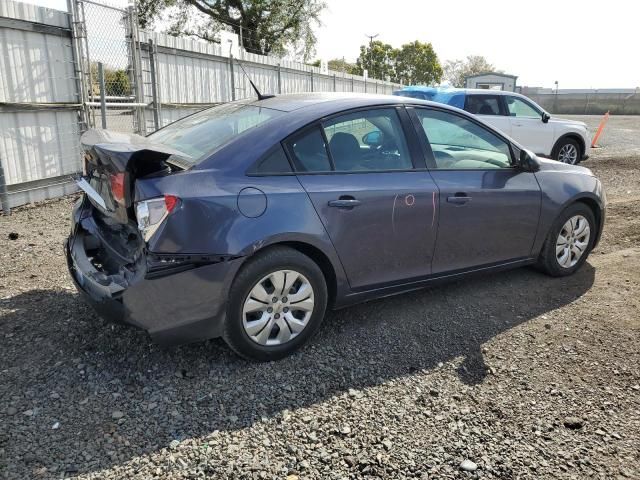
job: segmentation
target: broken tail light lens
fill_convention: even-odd
[[[137,221],[139,230],[143,236],[144,240],[148,241],[158,229],[168,215],[176,208],[179,201],[178,197],[170,195],[165,196],[138,202],[135,207]]]
[[[125,205],[125,173],[110,174],[110,183],[112,195],[115,201],[122,205]]]

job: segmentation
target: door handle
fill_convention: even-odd
[[[469,196],[465,193],[461,192],[457,192],[455,195],[447,197],[447,202],[450,203],[457,205],[463,205],[471,201],[471,197]]]
[[[513,126],[515,126],[520,127],[524,125],[521,123],[514,123]]]
[[[328,206],[337,208],[350,209],[354,207],[358,206],[362,203],[353,197],[349,196],[342,196],[336,200],[332,200],[328,202]]]

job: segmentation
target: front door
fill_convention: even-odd
[[[550,155],[553,147],[554,139],[554,127],[552,123],[542,121],[542,112],[538,111],[533,105],[523,99],[513,96],[505,96],[504,98],[511,125],[511,136],[521,145],[537,154]]]
[[[426,136],[427,144],[433,152],[431,173],[439,189],[440,203],[439,228],[432,266],[432,273],[440,273],[505,262],[529,257],[537,229],[541,200],[540,188],[533,173],[525,172],[513,167],[511,147],[507,141],[495,133],[466,117],[450,112],[433,109],[416,109],[415,119]]]
[[[429,275],[435,242],[437,218],[437,189],[428,172],[415,170],[399,116],[395,108],[381,108],[343,114],[311,129],[287,143],[302,185],[307,192],[335,247],[353,289],[362,289],[396,283]]]

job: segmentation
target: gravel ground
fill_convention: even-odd
[[[151,343],[145,334],[132,328],[104,324],[77,296],[67,275],[61,244],[67,232],[72,197],[14,210],[12,217],[0,219],[0,478],[164,479],[231,478],[430,478],[520,478],[640,478],[640,206],[639,117],[612,117],[602,147],[585,163],[603,179],[611,201],[603,240],[581,272],[570,278],[550,279],[528,268],[480,277],[333,312],[312,344],[290,358],[272,364],[251,364],[237,358],[219,340],[166,350]]]

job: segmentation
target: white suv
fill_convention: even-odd
[[[590,132],[584,122],[555,118],[530,99],[518,93],[496,90],[439,88],[414,86],[405,88],[393,93],[397,95],[424,99],[456,106],[476,115],[485,122],[497,128],[528,149],[539,155],[551,158],[566,163],[575,164],[587,158],[591,143]]]

